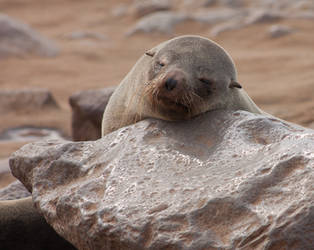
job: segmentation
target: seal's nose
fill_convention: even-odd
[[[167,91],[172,91],[175,89],[180,90],[178,89],[182,89],[186,81],[186,77],[184,73],[180,70],[173,70],[169,72],[168,72],[164,78],[161,86]]]
[[[177,83],[177,80],[171,77],[169,77],[165,82],[165,86],[167,90],[171,91],[172,90],[176,87]]]

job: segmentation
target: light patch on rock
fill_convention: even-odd
[[[169,34],[172,34],[174,30],[174,27],[178,24],[189,19],[187,15],[183,13],[167,11],[162,11],[164,12],[159,12],[150,14],[140,19],[140,20],[125,34],[129,36],[132,35],[136,33],[142,32],[146,33],[157,32]]]
[[[2,189],[0,189],[0,200],[12,200],[24,198],[32,195],[30,194],[32,193],[28,192],[28,191],[20,181],[16,181],[10,184],[6,187]]]
[[[283,18],[283,14],[279,12],[271,11],[268,9],[258,9],[254,10],[251,10],[248,17],[246,19],[245,23],[249,25],[254,24],[272,22],[277,21]]]
[[[271,38],[276,38],[284,36],[289,34],[293,32],[294,30],[291,28],[287,26],[281,25],[272,25],[269,29],[269,34]]]
[[[232,19],[233,20],[237,18],[245,15],[245,11],[238,11],[233,9],[227,8],[218,8],[220,9],[209,10],[205,10],[199,11],[193,14],[191,14],[191,19],[198,22],[201,22],[209,24],[214,24]]]

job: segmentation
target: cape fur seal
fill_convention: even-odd
[[[135,65],[122,81],[112,95],[104,112],[102,124],[102,136],[120,128],[149,117],[172,121],[188,119],[208,111],[220,109],[239,110],[244,110],[255,113],[263,113],[250,98],[237,81],[237,75],[235,66],[231,58],[223,48],[214,42],[204,37],[188,35],[190,36],[181,36],[162,43],[147,52],[139,59]]]

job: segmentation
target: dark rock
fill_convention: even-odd
[[[18,250],[22,249],[29,250],[56,250],[54,249],[63,250],[76,250],[72,245],[57,234],[53,229],[38,212],[33,205],[31,198],[27,198],[11,201],[0,201],[0,245],[2,250]]]
[[[12,155],[10,166],[13,173],[32,193],[35,204],[47,221],[63,237],[80,249],[237,249],[312,249],[314,242],[314,195],[313,191],[314,173],[314,131],[268,116],[252,114],[244,111],[235,112],[213,111],[188,121],[178,122],[171,122],[149,119],[111,133],[99,140],[91,142],[69,142],[51,141],[28,144]]]
[[[169,11],[171,8],[171,1],[167,0],[142,0],[138,1],[135,1],[134,6],[134,12],[135,16],[140,17],[156,12],[161,11]]]
[[[108,88],[96,90],[81,91],[71,96],[69,100],[72,110],[72,138],[74,141],[78,141],[95,140],[101,138],[101,125],[103,113],[111,95],[115,89],[113,88]]]

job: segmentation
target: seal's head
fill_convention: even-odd
[[[241,85],[236,82],[236,70],[233,62],[230,56],[226,53],[224,49],[209,39],[197,36],[183,36],[168,41],[159,45],[146,53],[146,56],[151,57],[151,63],[148,72],[147,80],[145,88],[145,100],[150,103],[155,115],[157,112],[159,117],[168,120],[176,120],[187,119],[209,110],[213,110],[226,107],[226,95],[235,88],[241,88]]]
[[[224,49],[212,41],[208,39],[198,36],[181,36],[162,43],[144,54],[137,62],[120,84],[111,97],[104,113],[102,125],[102,136],[124,126],[128,125],[149,117],[171,121],[184,120],[212,110],[221,109],[237,110],[241,109],[256,113],[262,113],[237,82],[237,76],[235,66],[231,58]]]

